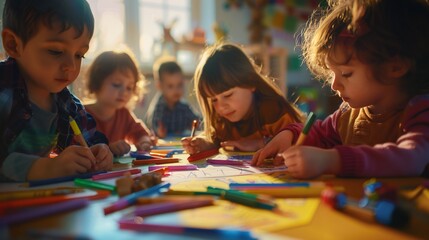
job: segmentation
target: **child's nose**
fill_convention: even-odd
[[[76,70],[76,61],[74,57],[70,56],[65,56],[64,59],[62,66],[62,70],[65,71],[69,71]]]
[[[333,91],[337,91],[340,90],[340,89],[342,86],[340,82],[340,79],[336,76],[334,76],[331,83],[331,88]]]

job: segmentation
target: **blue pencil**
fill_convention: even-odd
[[[97,172],[92,172],[81,174],[74,175],[62,177],[45,179],[41,180],[37,180],[31,181],[28,182],[28,186],[31,187],[46,185],[50,184],[59,183],[63,182],[72,181],[75,179],[79,178],[83,179],[90,178],[95,175],[103,173],[105,173],[108,171],[99,171]]]
[[[122,219],[118,221],[120,229],[125,229],[137,231],[144,231],[165,233],[179,235],[195,235],[209,239],[241,239],[245,240],[256,239],[250,231],[242,229],[226,228],[218,228],[220,229],[212,228],[207,228],[191,227],[175,225],[161,224],[141,222],[137,223],[133,220]]]
[[[230,183],[229,186],[232,189],[238,187],[310,187],[310,183],[306,182],[293,182],[289,183]]]

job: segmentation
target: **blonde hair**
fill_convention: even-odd
[[[293,119],[298,122],[302,119],[298,110],[293,106],[287,102],[283,94],[272,79],[262,75],[258,66],[245,53],[241,48],[233,44],[227,43],[217,43],[216,45],[206,48],[196,69],[194,77],[194,86],[196,93],[197,99],[204,117],[204,130],[205,134],[210,140],[214,141],[217,127],[231,128],[231,123],[225,119],[220,118],[214,110],[212,103],[207,99],[235,87],[248,88],[246,89],[255,88],[254,95],[257,101],[273,100],[279,103],[291,117]],[[255,124],[258,124],[259,119],[255,119]],[[227,131],[228,135],[232,131]]]
[[[144,88],[146,84],[144,76],[140,73],[137,62],[133,54],[128,50],[120,49],[122,50],[110,51],[106,51],[97,56],[89,68],[87,72],[87,88],[90,94],[95,93],[100,90],[102,85],[107,77],[113,73],[118,70],[121,71],[130,70],[135,80],[135,85],[133,95],[127,106],[132,109],[142,96],[144,92]]]

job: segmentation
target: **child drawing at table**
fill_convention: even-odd
[[[183,138],[182,143],[185,150],[190,154],[218,147],[232,147],[241,151],[255,151],[263,147],[269,139],[288,124],[301,121],[301,116],[299,112],[294,106],[287,102],[283,94],[271,79],[259,73],[259,69],[240,47],[226,43],[222,43],[210,47],[205,50],[195,72],[194,83],[196,94],[204,118],[204,132],[201,136]]]
[[[429,151],[429,47],[429,5],[428,1],[410,0],[382,0],[378,1],[339,1],[329,7],[324,15],[317,11],[304,32],[303,54],[310,69],[319,79],[326,79],[332,89],[344,100],[339,109],[323,121],[317,121],[310,131],[303,146],[291,146],[296,140],[302,128],[302,124],[292,124],[279,134],[264,148],[255,155],[252,163],[259,166],[266,157],[273,156],[279,153],[292,176],[303,178],[317,177],[322,174],[335,174],[339,176],[358,177],[391,177],[428,175]]]
[[[2,39],[7,59],[0,63],[0,181],[23,181],[72,175],[93,170],[109,170],[112,166],[112,155],[108,148],[106,137],[95,129],[95,121],[85,111],[81,103],[66,87],[76,79],[80,71],[82,58],[88,50],[94,27],[94,19],[88,3],[84,0],[38,0],[7,0],[4,5]],[[74,119],[80,129],[88,147],[78,145],[70,124],[70,118]],[[57,153],[56,157],[50,158],[51,151]]]
[[[131,148],[130,144],[134,144],[138,151],[147,151],[154,143],[149,130],[142,121],[138,119],[127,107],[131,107],[137,100],[143,85],[143,78],[132,55],[126,51],[107,51],[100,54],[91,65],[87,73],[87,86],[90,93],[95,95],[96,102],[91,104],[85,105],[86,109],[95,119],[97,123],[97,128],[106,135],[109,140],[109,145],[110,149],[114,154],[119,156],[129,152]]]

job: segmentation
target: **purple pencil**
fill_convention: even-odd
[[[187,209],[191,209],[206,206],[213,205],[213,199],[203,199],[201,200],[182,201],[168,202],[146,205],[139,207],[137,207],[134,212],[135,215],[143,217],[148,216],[165,213],[173,212]]]
[[[0,218],[0,226],[9,225],[16,223],[22,222],[33,219],[58,213],[70,210],[72,210],[84,207],[89,204],[89,200],[85,199],[78,199],[76,200],[72,200],[44,206],[34,208],[34,209],[6,215]]]
[[[218,165],[243,165],[244,163],[243,161],[239,160],[231,160],[215,159],[207,159],[207,163]]]
[[[167,168],[169,172],[170,171],[179,171],[194,170],[198,169],[196,165],[195,165],[189,164],[191,165],[181,165],[159,166],[149,166],[148,169],[150,171],[156,170],[160,168]]]

